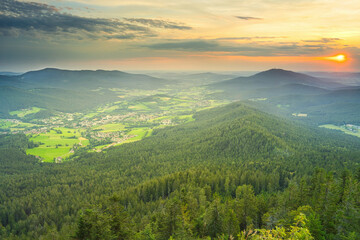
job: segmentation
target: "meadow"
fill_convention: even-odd
[[[347,129],[343,126],[338,126],[331,124],[327,124],[319,126],[320,127],[334,130],[338,130],[350,135],[357,136],[355,137],[360,137],[360,132],[359,130],[356,132],[351,131]]]
[[[22,121],[12,122],[5,120],[0,120],[0,129],[9,130],[12,132],[25,132],[34,143],[40,145],[27,150],[27,153],[39,157],[42,161],[49,162],[54,162],[54,159],[60,159],[65,160],[71,157],[79,148],[84,147],[88,152],[105,150],[111,146],[123,144],[141,140],[152,135],[153,129],[162,128],[189,122],[194,121],[193,116],[195,112],[219,106],[228,103],[226,100],[209,100],[206,95],[214,93],[203,88],[192,88],[187,90],[177,91],[167,89],[149,90],[138,90],[110,89],[119,95],[119,100],[110,102],[82,112],[74,112],[70,114],[58,112],[52,117],[48,118],[43,124],[37,119],[29,121],[26,116],[42,111],[42,108],[34,107],[11,112],[12,116],[23,119]],[[37,133],[37,128],[46,127],[49,129],[46,133]],[[29,131],[34,129],[35,134]],[[117,132],[122,132],[118,136]]]
[[[94,127],[93,130],[97,130],[103,132],[108,132],[121,131],[125,130],[125,125],[121,123],[110,123],[112,124],[107,124]]]
[[[10,112],[8,113],[12,116],[16,116],[22,118],[30,114],[34,114],[41,111],[42,110],[43,110],[42,108],[34,107],[27,109],[23,109],[15,111]]]
[[[8,120],[2,119],[0,119],[0,129],[5,130],[9,130],[12,132],[24,131],[30,129],[34,127],[38,127],[38,125],[30,123],[24,122],[12,122]]]
[[[41,144],[38,147],[27,149],[27,154],[29,154],[40,157],[43,161],[48,162],[52,162],[59,157],[63,159],[70,156],[72,154],[71,149],[87,146],[89,143],[89,141],[81,136],[82,130],[78,129],[64,128],[54,128],[48,132],[35,135],[31,135],[30,141]]]

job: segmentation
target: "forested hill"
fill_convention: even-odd
[[[328,88],[338,88],[346,86],[339,83],[335,83],[328,80],[314,77],[304,74],[281,69],[269,69],[271,70],[264,71],[248,77],[240,77],[218,83],[213,84],[214,87],[222,88],[229,91],[231,87],[236,88],[241,90],[242,87],[247,89],[268,88],[280,87],[285,86],[289,84],[293,84],[309,86],[327,89]]]
[[[36,71],[32,71],[16,76],[0,76],[0,85],[12,86],[13,83],[16,87],[31,88],[56,88],[76,90],[92,90],[100,88],[125,88],[148,89],[154,89],[165,86],[168,82],[166,80],[141,74],[134,74],[118,71],[95,70],[97,71],[85,70],[78,71],[70,70],[65,70],[53,68],[47,68]]]
[[[313,77],[308,75],[280,69],[270,69],[270,70],[258,73],[249,77],[240,77],[208,85],[210,89],[220,90],[224,91],[216,93],[216,97],[240,100],[248,100],[252,101],[254,106],[260,106],[260,108],[265,108],[273,113],[285,116],[290,116],[294,113],[305,113],[307,117],[300,120],[314,124],[321,125],[330,123],[340,125],[345,122],[357,125],[359,122],[360,111],[359,104],[359,87],[355,84],[352,86],[340,81],[334,82],[334,79],[321,78]]]
[[[14,239],[69,239],[73,237],[77,239],[207,239],[227,239],[242,235],[244,230],[249,235],[248,239],[267,239],[273,236],[301,236],[306,239],[357,239],[359,235],[359,205],[360,193],[359,182],[360,142],[357,138],[299,125],[250,108],[240,103],[234,103],[224,107],[202,111],[195,115],[196,121],[179,126],[156,130],[152,136],[139,142],[122,145],[101,153],[79,153],[75,161],[58,164],[36,163],[35,158],[27,156],[20,150],[0,149],[1,172],[0,177],[0,237]],[[23,169],[25,162],[28,167]]]
[[[69,90],[53,88],[42,88],[29,90],[5,86],[7,87],[0,87],[0,99],[1,103],[0,108],[0,116],[3,115],[10,118],[9,112],[12,111],[21,109],[30,108],[34,106],[50,110],[66,112],[74,112],[89,109],[98,106],[99,104],[113,101],[117,99],[115,94],[108,90],[103,90],[103,92],[97,92]]]
[[[54,111],[67,112],[74,112],[86,110],[111,102],[118,101],[120,94],[115,90],[122,89],[129,89],[152,90],[165,87],[170,83],[166,80],[145,75],[139,74],[134,74],[118,71],[108,71],[102,70],[92,71],[88,70],[76,71],[49,68],[40,70],[28,72],[21,75],[9,76],[4,76],[0,75],[0,116],[6,118],[10,118],[9,112],[21,109],[36,107],[42,108]]]

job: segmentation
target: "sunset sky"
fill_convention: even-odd
[[[128,71],[134,70],[251,71],[263,70],[274,67],[300,71],[360,71],[360,0],[253,0],[249,1],[233,0],[133,0],[129,1],[111,0],[42,0],[26,1],[0,0],[0,71],[24,71],[49,67],[72,69],[114,69]],[[347,59],[332,58],[341,53]]]

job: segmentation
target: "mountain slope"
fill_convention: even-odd
[[[224,91],[224,97],[245,100],[243,99],[258,97],[269,97],[290,95],[300,93],[306,95],[310,95],[319,94],[327,92],[326,88],[326,84],[319,79],[303,74],[293,72],[280,69],[273,69],[253,75],[249,77],[241,77],[209,85],[210,88],[222,90]]]
[[[306,113],[308,117],[300,119],[302,120],[317,124],[321,124],[330,123],[339,124],[344,122],[356,124],[360,124],[360,109],[359,105],[360,95],[359,88],[347,86],[321,78],[312,77],[304,74],[278,69],[272,69],[267,71],[259,73],[249,77],[242,77],[210,85],[208,86],[213,89],[221,90],[224,92],[216,94],[221,98],[226,98],[244,100],[263,99],[263,107],[260,102],[252,104],[260,107],[260,109],[268,108],[269,112],[275,113],[291,117],[293,113]],[[267,107],[270,103],[271,107]]]
[[[360,87],[354,87],[328,92],[322,94],[310,96],[305,96],[300,94],[277,97],[272,98],[272,99],[268,101],[274,105],[282,104],[288,106],[288,110],[292,112],[298,112],[307,113],[309,120],[318,124],[323,124],[332,123],[336,124],[351,123],[359,125],[360,123]]]
[[[149,90],[163,87],[169,83],[165,80],[144,75],[138,74],[133,74],[117,71],[105,71],[101,70],[93,71],[73,71],[47,68],[42,70],[29,72],[18,76],[0,76],[0,100],[1,104],[0,109],[0,114],[5,115],[10,111],[21,109],[34,106],[41,107],[53,110],[69,112],[80,111],[114,100],[118,100],[116,93],[109,90],[118,88],[125,89],[136,89]]]
[[[13,78],[18,79],[25,83],[30,84],[35,88],[53,88],[76,89],[86,89],[109,88],[125,88],[148,89],[154,89],[165,86],[168,81],[161,79],[139,74],[131,74],[119,71],[107,71],[103,70],[89,71],[91,70],[74,71],[48,68],[41,70],[28,72],[22,75]]]
[[[6,236],[23,234],[29,238],[38,239],[44,235],[57,233],[62,236],[74,236],[74,228],[81,209],[88,208],[89,203],[98,206],[110,206],[106,199],[114,194],[113,200],[124,205],[131,221],[139,231],[149,226],[160,233],[164,233],[170,221],[159,222],[167,211],[172,210],[170,215],[178,219],[177,202],[184,201],[183,212],[188,213],[192,209],[198,209],[200,214],[190,215],[196,233],[201,231],[196,229],[206,225],[210,210],[214,208],[213,202],[220,197],[224,200],[241,196],[244,184],[251,185],[252,195],[257,194],[260,198],[251,202],[251,206],[259,206],[258,210],[254,210],[253,223],[260,227],[265,223],[264,213],[274,216],[271,208],[278,206],[280,210],[288,207],[287,213],[302,205],[311,204],[307,194],[314,194],[313,199],[317,199],[322,191],[307,186],[305,195],[300,195],[305,183],[309,180],[308,174],[317,173],[316,167],[323,167],[334,172],[346,168],[354,170],[360,159],[360,140],[354,137],[344,136],[321,129],[309,128],[256,110],[239,103],[234,103],[227,106],[200,112],[195,115],[196,121],[178,126],[155,130],[154,135],[141,141],[115,147],[101,153],[85,153],[77,157],[74,161],[55,164],[35,163],[35,158],[27,157],[17,149],[12,155],[10,149],[0,149],[0,162],[4,170],[0,177],[0,220]],[[328,187],[329,176],[315,175],[314,181],[327,180],[317,185]],[[189,198],[190,191],[202,196]],[[231,206],[238,210],[245,209],[236,205],[228,205],[227,210]],[[170,233],[155,239],[169,239]],[[98,209],[87,213],[97,213],[103,211]],[[241,230],[246,229],[246,224],[241,226]],[[287,186],[293,193],[286,192]],[[29,168],[23,169],[24,162]],[[293,200],[292,196],[300,196]],[[20,175],[18,169],[22,169]],[[198,207],[197,203],[203,204]]]
[[[65,112],[83,111],[84,110],[115,99],[117,97],[110,91],[95,92],[85,91],[69,90],[53,88],[24,89],[4,86],[0,88],[0,112],[5,116],[11,111],[32,107],[36,107]]]
[[[240,77],[219,83],[218,86],[228,86],[245,85],[250,88],[263,87],[275,87],[288,84],[302,84],[312,86],[318,86],[317,79],[313,77],[303,74],[285,70],[279,69],[271,69],[266,71],[258,73],[252,76],[248,77]]]

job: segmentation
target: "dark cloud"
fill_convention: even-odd
[[[243,20],[263,20],[263,18],[254,17],[248,16],[234,16],[237,18]]]
[[[216,41],[212,40],[195,40],[191,41],[186,41],[172,42],[158,43],[144,46],[151,49],[160,50],[171,50],[189,52],[216,52],[227,55],[257,56],[284,56],[309,55],[325,51],[331,49],[325,45],[318,44],[308,45],[302,45],[297,42],[280,44],[276,43],[272,44],[261,44],[254,42],[239,44],[227,45],[223,45]]]
[[[310,40],[303,40],[303,42],[314,43],[329,43],[336,42],[341,40],[343,39],[337,38],[320,38],[322,39]]]
[[[261,36],[257,36],[253,37],[235,37],[221,38],[217,38],[213,40],[254,40],[254,39],[256,40],[261,39],[259,40],[266,39],[264,40],[268,39],[272,39],[285,38],[287,37],[273,37],[269,36],[271,37]]]
[[[170,21],[160,20],[154,19],[136,18],[123,18],[127,21],[132,23],[136,23],[153,27],[160,28],[175,29],[184,30],[188,30],[192,29],[191,27],[184,25],[183,24]]]
[[[260,47],[255,47],[248,45],[228,46],[220,45],[218,42],[214,41],[195,40],[193,41],[174,42],[160,43],[144,46],[151,49],[162,50],[173,50],[182,51],[205,52],[245,52],[250,55],[254,55],[253,52],[260,52],[266,50],[266,48],[259,46]]]
[[[197,40],[193,41],[175,42],[159,43],[145,46],[152,49],[161,50],[173,50],[192,51],[210,51],[213,49],[217,49],[219,46],[219,44],[215,42],[212,42]]]
[[[2,0],[2,5],[0,11],[0,35],[7,36],[33,33],[45,33],[56,34],[61,33],[62,35],[73,36],[80,38],[88,37],[92,39],[127,39],[156,36],[152,28],[167,28],[183,30],[192,28],[172,22],[152,19],[128,19],[124,20],[100,18],[90,18],[78,16],[62,12],[58,9],[50,5],[31,2],[22,2],[14,0]]]

